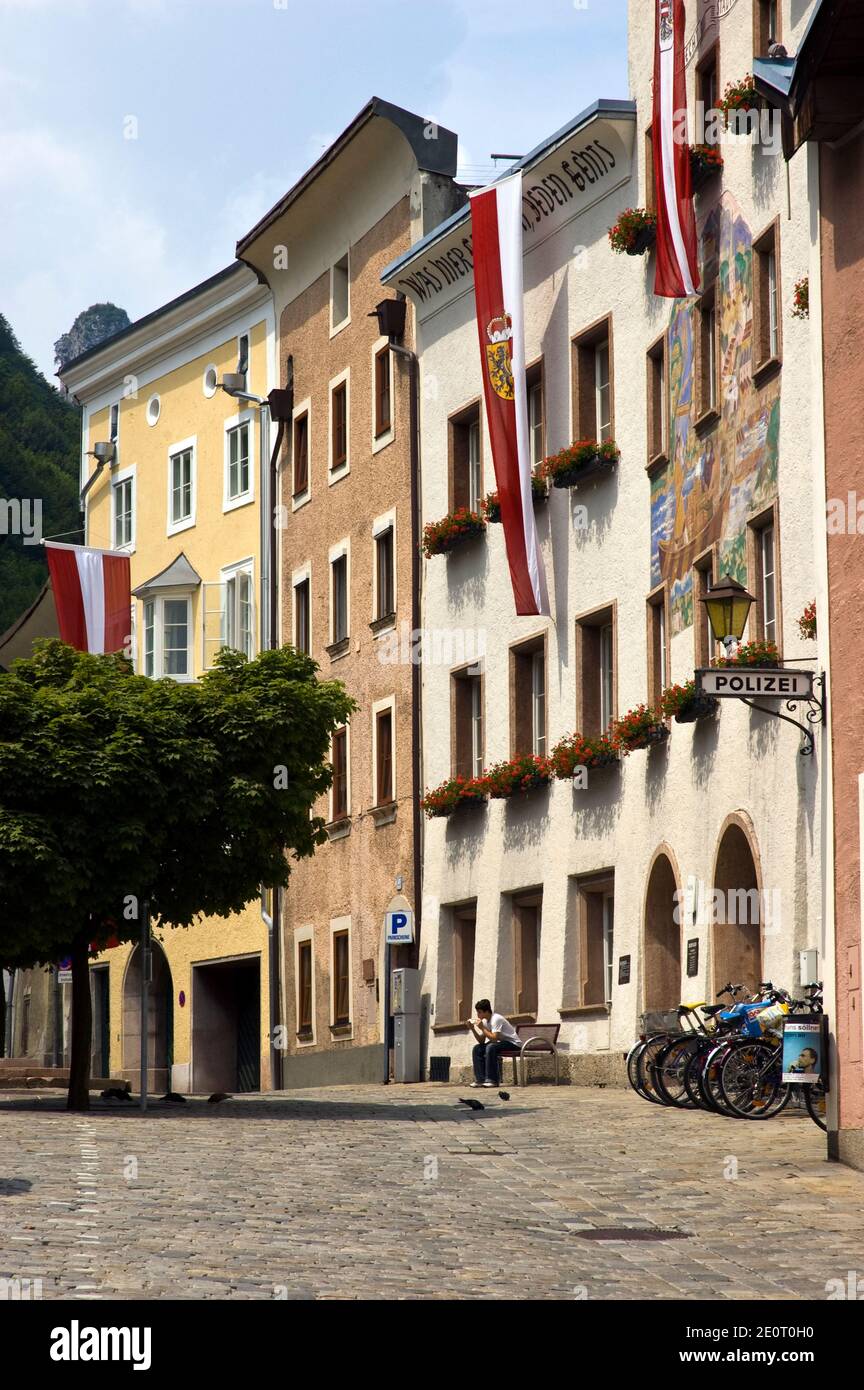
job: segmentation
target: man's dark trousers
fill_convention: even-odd
[[[475,1079],[479,1084],[487,1080],[500,1085],[500,1055],[502,1051],[512,1050],[513,1043],[506,1041],[495,1042],[478,1042],[473,1049],[473,1064]]]

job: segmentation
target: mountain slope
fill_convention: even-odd
[[[6,319],[0,314],[0,499],[41,500],[43,536],[69,531],[82,524],[78,503],[80,440],[80,412],[47,381],[21,349]],[[0,508],[0,633],[4,632],[34,599],[48,574],[42,545],[24,545],[22,536],[5,534],[6,508]],[[68,541],[82,541],[82,535],[70,535]]]

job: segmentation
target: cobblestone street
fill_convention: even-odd
[[[459,1088],[340,1088],[155,1109],[146,1116],[97,1101],[91,1116],[68,1116],[57,1096],[4,1096],[0,1119],[0,1203],[4,1277],[42,1279],[42,1298],[492,1298],[613,1299],[826,1299],[826,1282],[864,1269],[864,1175],[824,1160],[825,1138],[805,1116],[791,1115],[763,1125],[663,1110],[622,1091],[531,1086],[505,1103],[490,1091],[482,1113],[458,1105]],[[677,1228],[691,1237],[662,1243],[586,1241],[585,1232],[609,1226]],[[489,1267],[507,1272],[507,1284],[490,1281]]]

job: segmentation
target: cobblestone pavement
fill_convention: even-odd
[[[486,1110],[475,1113],[458,1104],[459,1088],[424,1085],[409,1087],[342,1087],[155,1109],[148,1114],[95,1101],[90,1116],[67,1116],[57,1096],[0,1096],[0,1276],[42,1279],[42,1297],[367,1299],[509,1298],[594,1299],[826,1299],[826,1282],[864,1271],[864,1175],[825,1160],[825,1139],[805,1113],[758,1124],[659,1109],[624,1091],[535,1086],[513,1091],[505,1104],[494,1091],[482,1094]],[[678,1228],[691,1238],[662,1242],[597,1242],[583,1238],[592,1228]]]

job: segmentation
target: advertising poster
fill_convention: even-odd
[[[811,1084],[821,1080],[823,1055],[823,1034],[822,1017],[803,1018],[787,1017],[784,1023],[783,1036],[782,1083],[799,1083]]]

